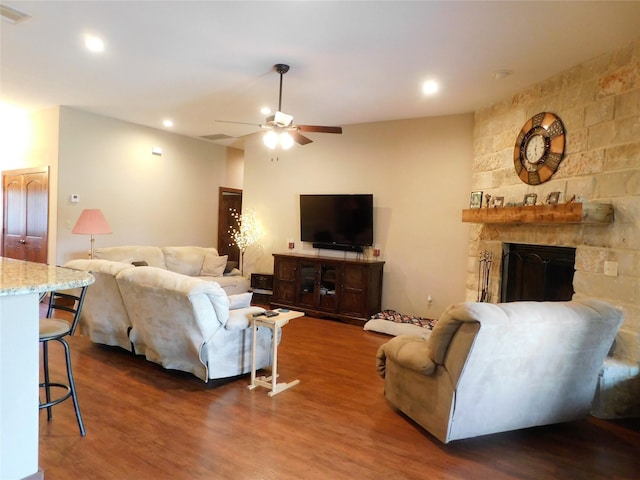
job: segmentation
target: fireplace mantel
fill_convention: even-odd
[[[609,224],[613,222],[613,208],[612,204],[590,203],[572,203],[544,205],[467,209],[462,210],[462,221],[469,223],[510,223],[514,224],[523,223],[546,224]]]

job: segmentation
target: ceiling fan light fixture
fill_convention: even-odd
[[[263,137],[263,142],[266,147],[270,149],[275,149],[278,143],[278,135],[275,131],[271,130],[267,132],[266,132],[264,136]]]
[[[293,146],[294,142],[294,138],[290,133],[286,132],[277,132],[273,130],[269,130],[263,137],[263,142],[267,148],[271,149],[275,149],[279,147],[284,150],[288,150]]]
[[[285,150],[290,149],[294,143],[301,145],[307,145],[313,141],[299,132],[312,132],[321,133],[342,134],[342,127],[334,126],[302,125],[293,125],[293,115],[283,113],[281,108],[282,102],[282,87],[283,75],[289,71],[289,66],[285,64],[275,64],[274,69],[280,76],[280,80],[277,111],[272,115],[267,116],[263,124],[257,124],[233,121],[216,120],[221,122],[252,125],[260,127],[266,132],[262,137],[264,145],[271,150],[278,148]],[[264,115],[269,110],[262,110]],[[208,138],[208,136],[202,138]]]
[[[287,132],[282,132],[279,136],[279,142],[280,146],[283,150],[287,150],[291,148],[294,144],[294,140],[292,136]]]

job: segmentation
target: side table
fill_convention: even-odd
[[[269,389],[268,395],[273,396],[300,383],[300,381],[296,380],[286,383],[277,383],[277,350],[278,344],[277,337],[278,329],[283,327],[292,319],[304,316],[303,312],[289,310],[284,312],[277,310],[278,315],[273,317],[260,316],[253,318],[251,364],[251,382],[248,388],[252,390],[259,386]],[[257,328],[261,326],[272,330],[272,365],[271,376],[256,377],[256,350]]]

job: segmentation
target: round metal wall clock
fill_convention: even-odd
[[[565,132],[561,119],[554,114],[547,112],[541,112],[530,118],[522,128],[517,137],[514,149],[514,167],[519,178],[524,182],[530,185],[537,185],[548,181],[556,171],[563,157],[565,145]]]

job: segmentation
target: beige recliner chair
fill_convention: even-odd
[[[384,393],[389,402],[443,442],[535,426],[569,421],[587,416],[594,396],[598,375],[622,321],[622,312],[608,304],[592,299],[575,299],[570,302],[517,302],[500,304],[478,303],[462,303],[450,306],[442,315],[429,337],[398,336],[381,346],[377,353],[377,370],[384,380]]]

